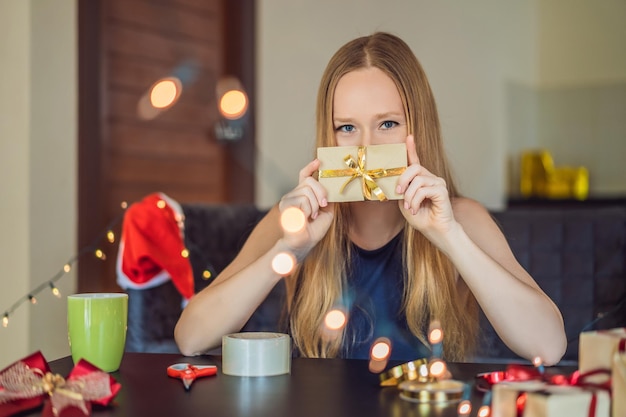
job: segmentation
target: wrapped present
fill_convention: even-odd
[[[623,349],[614,354],[613,358],[612,375],[612,397],[613,401],[612,406],[612,417],[626,417],[626,353]]]
[[[505,381],[494,384],[492,388],[492,415],[495,417],[519,417],[524,409],[524,404],[528,393],[544,389],[547,385],[545,382],[537,380],[525,380],[523,381]]]
[[[579,417],[609,417],[610,409],[610,395],[608,391],[574,386],[560,386],[552,385],[540,390],[527,393],[524,406],[523,417],[552,417],[556,416]]]
[[[407,157],[406,144],[396,144],[361,146],[331,147],[322,147],[317,149],[317,157],[321,162],[318,179],[328,192],[327,198],[329,202],[341,202],[371,200],[385,201],[401,199],[402,195],[395,192],[398,177],[407,168]]]
[[[5,417],[20,413],[43,405],[42,416],[47,417],[66,417],[77,415],[90,416],[92,404],[108,405],[122,387],[108,373],[104,372],[85,360],[80,360],[72,370],[67,378],[52,373],[46,360],[39,351],[33,354],[14,363],[0,372],[0,417]]]
[[[596,370],[610,370],[612,367],[613,357],[620,347],[626,344],[626,328],[614,328],[616,329],[582,332],[579,337],[579,372],[586,373]]]

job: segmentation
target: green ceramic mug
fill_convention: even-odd
[[[106,372],[113,372],[119,368],[125,348],[128,308],[128,295],[124,293],[86,293],[67,296],[68,306],[68,334],[71,354],[75,364],[82,358]]]

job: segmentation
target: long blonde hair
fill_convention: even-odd
[[[328,63],[320,84],[317,101],[317,146],[335,146],[333,122],[333,104],[335,88],[340,78],[348,72],[362,68],[375,67],[383,71],[395,82],[403,103],[409,134],[413,134],[421,164],[434,174],[445,179],[451,200],[458,195],[445,155],[435,101],[426,76],[418,60],[406,43],[394,35],[380,32],[350,41],[338,50]],[[444,355],[448,360],[463,360],[474,348],[478,327],[477,303],[469,291],[458,292],[457,273],[450,260],[419,232],[404,223],[403,263],[405,268],[403,308],[410,331],[423,342],[427,343],[424,331],[435,317],[440,321],[445,332]],[[346,285],[346,271],[350,264],[350,243],[347,236],[351,215],[345,205],[336,204],[333,223],[325,236],[286,281],[290,305],[289,320],[292,337],[301,354],[308,357],[336,357],[341,350],[342,337],[326,338],[323,323],[326,312],[341,304],[341,297]]]

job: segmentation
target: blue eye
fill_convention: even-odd
[[[385,121],[381,124],[381,128],[386,129],[390,129],[400,124],[394,121]]]
[[[344,132],[347,133],[353,132],[355,129],[356,128],[352,125],[342,125],[335,129],[338,131]]]

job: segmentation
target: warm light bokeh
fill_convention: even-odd
[[[305,227],[306,219],[304,214],[301,209],[294,207],[290,207],[281,213],[281,217],[280,220],[282,228],[287,232],[294,233],[301,231]]]
[[[290,254],[286,252],[281,252],[274,257],[272,261],[272,270],[280,275],[287,275],[291,273],[294,268],[296,264],[294,257]]]
[[[391,352],[391,348],[390,343],[387,338],[378,338],[374,343],[371,349],[370,358],[374,360],[384,360],[388,358]]]
[[[481,406],[478,412],[477,416],[480,417],[489,417],[490,415],[490,407],[488,406]]]
[[[429,341],[430,344],[434,344],[442,342],[443,338],[443,331],[442,331],[440,322],[437,320],[435,320],[430,324],[429,329],[429,333],[428,337]]]
[[[471,406],[471,402],[467,400],[463,400],[465,401],[460,402],[457,410],[459,416],[468,416],[471,412],[472,407]]]
[[[432,362],[431,361],[429,368],[429,372],[431,376],[436,377],[436,378],[441,376],[445,373],[447,368],[445,362],[441,360],[436,360]]]
[[[326,315],[324,322],[326,327],[331,330],[338,330],[344,327],[347,321],[346,316],[344,312],[338,309],[334,309],[329,311]]]
[[[222,95],[219,100],[219,109],[221,114],[228,119],[238,119],[244,115],[248,106],[248,100],[246,94],[240,90],[230,90]]]
[[[168,79],[159,80],[152,88],[150,94],[150,102],[154,108],[162,109],[172,105],[175,102],[179,95],[179,88],[176,82],[172,79]]]

